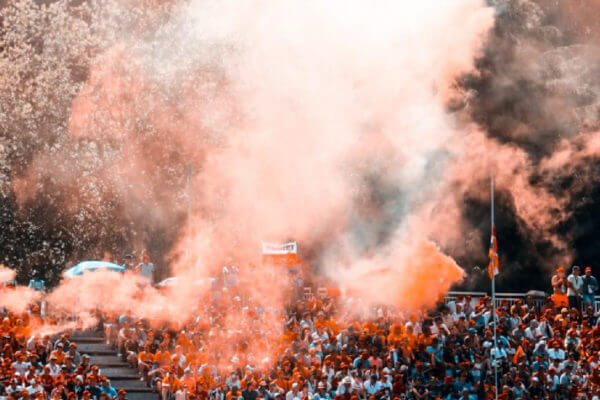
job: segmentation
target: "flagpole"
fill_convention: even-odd
[[[492,314],[491,316],[493,324],[493,328],[494,350],[495,351],[494,358],[494,371],[495,393],[495,400],[498,400],[498,347],[497,342],[496,319],[496,312],[495,308],[496,304],[495,293],[495,267],[496,266],[492,265],[492,277],[491,281],[492,301]],[[491,226],[492,236],[494,233],[494,177],[491,173]]]

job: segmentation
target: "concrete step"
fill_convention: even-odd
[[[135,392],[134,392],[127,394],[127,399],[130,400],[159,400],[159,396],[158,393]]]
[[[83,354],[94,355],[115,355],[115,351],[110,345],[103,343],[82,343],[78,345],[78,351]]]
[[[139,380],[139,378],[136,380],[129,380],[115,379],[111,379],[111,385],[116,388],[120,388],[124,389],[129,393],[135,392],[138,393],[155,393],[154,389],[150,387],[147,387],[145,382]]]
[[[100,336],[72,336],[69,341],[73,341],[77,343],[78,345],[82,343],[105,343],[106,341],[104,337]]]
[[[130,400],[160,400],[158,394],[154,389],[147,387],[145,382],[141,381],[139,376],[136,370],[131,368],[127,362],[123,362],[117,355],[116,350],[111,345],[107,344],[102,332],[94,331],[87,331],[83,332],[75,332],[70,339],[78,344],[79,353],[91,355],[90,360],[91,364],[98,365],[102,375],[110,379],[112,386],[118,389],[125,389],[128,393],[127,398]]]
[[[97,365],[101,368],[113,367],[116,368],[128,368],[129,366],[128,362],[123,362],[117,355],[113,353],[115,355],[92,355],[90,358],[90,363]]]
[[[101,369],[101,374],[106,377],[110,379],[127,380],[139,380],[140,376],[138,375],[137,371],[131,368],[127,367],[116,368],[114,367],[107,367]]]
[[[88,329],[90,330],[78,331],[74,331],[70,333],[71,337],[91,337],[104,336],[103,330]]]

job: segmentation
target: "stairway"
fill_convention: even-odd
[[[99,366],[101,375],[106,377],[111,380],[111,385],[116,389],[126,389],[128,400],[149,400],[158,399],[158,393],[153,389],[147,387],[145,383],[141,381],[137,371],[131,368],[128,363],[124,362],[117,356],[117,352],[107,343],[101,332],[81,332],[73,333],[70,340],[76,342],[80,353],[89,355],[91,364]]]

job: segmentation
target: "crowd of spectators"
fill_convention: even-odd
[[[600,328],[593,301],[598,285],[589,268],[580,276],[578,267],[573,267],[569,277],[561,267],[552,278],[553,295],[539,298],[529,296],[509,302],[499,301],[494,314],[490,297],[455,296],[427,312],[405,314],[384,306],[357,310],[330,290],[306,291],[301,280],[291,302],[278,314],[279,326],[263,322],[269,313],[250,302],[241,289],[248,283],[237,277],[235,268],[226,269],[212,286],[210,299],[198,305],[198,317],[182,326],[159,327],[125,316],[105,321],[106,340],[113,344],[121,357],[139,371],[141,380],[155,389],[162,400],[378,400],[423,399],[463,400],[494,399],[497,391],[499,399],[600,399]],[[0,393],[3,399],[93,399],[126,399],[126,392],[115,389],[86,355],[81,355],[67,332],[56,337],[31,335],[28,328],[40,311],[34,306],[27,314],[17,316],[5,311],[0,329],[3,361],[0,366]],[[227,315],[235,315],[238,332],[226,332]]]
[[[37,335],[32,332],[32,327],[41,325],[42,321],[38,306],[33,306],[27,313],[19,315],[6,311],[1,312],[0,336],[2,357],[0,361],[0,400],[32,400],[36,399],[47,400],[125,400],[127,393],[123,390],[118,390],[112,387],[110,380],[103,376],[98,367],[90,363],[90,356],[78,352],[77,343],[70,340],[70,333],[54,335]]]
[[[360,400],[433,399],[456,400],[494,399],[497,390],[500,399],[598,399],[600,394],[600,329],[592,300],[598,285],[588,269],[585,285],[577,279],[578,267],[567,279],[559,268],[560,279],[551,279],[556,294],[545,298],[528,297],[511,302],[500,302],[494,319],[490,297],[459,296],[441,304],[433,311],[403,315],[385,307],[374,308],[359,316],[325,291],[298,296],[284,312],[284,337],[288,340],[276,360],[263,366],[257,358],[242,358],[243,353],[252,349],[257,332],[250,329],[263,314],[259,311],[245,314],[246,340],[243,346],[233,339],[230,346],[239,349],[240,356],[225,360],[204,355],[213,334],[210,327],[196,321],[177,330],[149,328],[144,321],[134,321],[123,317],[108,329],[110,339],[118,348],[123,358],[140,371],[141,379],[158,390],[162,399],[271,400]],[[229,312],[206,302],[201,314]],[[224,283],[215,289],[238,297],[234,287]],[[569,290],[567,303],[563,305],[559,283]],[[243,298],[238,298],[238,307],[250,306]],[[229,354],[232,349],[223,350],[221,342],[219,354]],[[498,336],[494,343],[494,325]]]
[[[100,368],[90,362],[91,358],[86,354],[81,354],[68,332],[53,334],[40,334],[38,327],[50,325],[50,319],[42,316],[40,304],[31,306],[27,313],[16,314],[0,307],[0,345],[1,349],[0,370],[0,400],[123,400],[127,399],[127,391],[113,387],[109,379],[102,375]],[[130,267],[152,281],[154,272],[154,265],[150,263],[147,254],[143,251],[139,263]],[[14,280],[3,284],[5,290],[9,290],[15,285]]]

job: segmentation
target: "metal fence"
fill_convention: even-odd
[[[519,299],[525,304],[527,296],[531,296],[534,304],[538,308],[544,305],[547,294],[542,291],[532,291],[525,293],[496,293],[495,307],[503,306],[510,307]],[[479,299],[486,296],[490,296],[490,294],[486,292],[451,291],[446,294],[445,301],[447,303],[454,300],[459,296],[471,296],[471,300],[473,307],[479,303]],[[305,297],[307,298],[313,295],[313,288],[308,286],[303,288]],[[595,296],[594,307],[596,312],[600,312],[600,296]],[[317,294],[321,295],[327,292],[326,288],[321,287],[317,289]]]
[[[520,299],[524,304],[526,299],[530,294],[526,293],[496,293],[495,307],[504,306],[511,307],[517,299]],[[472,302],[473,305],[478,304],[480,298],[487,296],[489,296],[489,294],[485,292],[467,292],[451,291],[445,297],[445,303],[456,299],[459,296],[471,296]],[[534,303],[537,307],[541,307],[545,301],[545,296],[536,295],[532,297]],[[600,296],[595,296],[594,308],[596,312],[600,311]],[[544,294],[540,290],[539,294]]]

